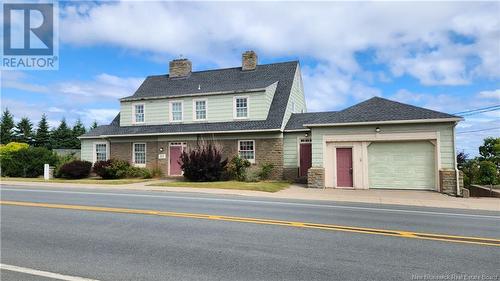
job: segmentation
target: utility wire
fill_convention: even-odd
[[[468,116],[484,113],[494,111],[500,110],[500,106],[499,108],[487,109],[480,111],[467,113],[465,114],[460,114],[460,116]]]
[[[457,115],[461,114],[470,113],[477,111],[479,111],[495,108],[499,108],[500,106],[500,105],[496,105],[487,107],[479,108],[460,112],[452,113]]]
[[[493,127],[495,128],[491,128],[476,130],[466,131],[458,132],[455,134],[460,134],[469,133],[478,132],[491,130],[500,129],[500,127]]]

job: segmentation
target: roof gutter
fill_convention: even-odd
[[[464,120],[463,118],[457,118],[449,118],[427,119],[422,119],[402,120],[380,121],[357,122],[335,123],[331,123],[309,124],[305,124],[302,126],[309,127],[327,127],[352,126],[372,125],[391,124],[398,124],[421,123],[429,123],[452,122],[456,122]]]
[[[280,129],[262,129],[260,130],[246,130],[224,131],[212,131],[190,132],[175,132],[159,133],[137,134],[129,134],[109,135],[87,136],[81,136],[77,138],[82,139],[89,139],[101,138],[124,137],[136,137],[153,136],[176,135],[181,135],[204,134],[217,134],[234,133],[238,133],[261,132],[282,132],[282,130]]]
[[[131,101],[148,100],[152,100],[170,98],[191,97],[197,96],[212,95],[234,94],[242,93],[246,93],[261,92],[266,91],[268,87],[278,82],[274,82],[274,83],[268,86],[263,88],[247,89],[238,90],[224,91],[205,92],[199,93],[185,94],[179,95],[165,96],[143,97],[129,97],[121,98],[120,101]]]

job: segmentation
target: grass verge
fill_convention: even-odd
[[[75,179],[61,179],[57,178],[51,179],[47,181],[42,178],[28,178],[6,177],[1,177],[0,180],[3,181],[29,182],[36,182],[59,183],[64,183],[87,184],[108,184],[112,185],[129,184],[142,182],[149,181],[149,179],[108,179],[108,180],[97,178]]]
[[[290,186],[290,182],[274,181],[252,182],[226,181],[210,182],[200,182],[178,181],[174,181],[172,182],[168,182],[151,184],[147,186],[179,187],[205,188],[222,189],[249,190],[257,191],[272,192],[276,192],[284,189]]]

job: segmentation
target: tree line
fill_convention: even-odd
[[[4,109],[0,122],[0,140],[1,144],[7,144],[11,142],[19,142],[26,143],[32,146],[43,147],[50,149],[80,149],[81,145],[80,141],[78,137],[86,133],[87,130],[79,118],[72,127],[69,127],[64,117],[56,128],[50,128],[45,114],[42,115],[40,120],[35,128],[30,119],[26,117],[21,118],[17,125],[14,121],[14,117],[8,109]],[[97,122],[95,120],[89,129],[90,131],[97,126]]]
[[[464,185],[469,186],[472,184],[476,184],[495,185],[500,184],[500,138],[489,137],[484,139],[484,143],[479,148],[479,156],[472,158],[463,151],[457,154],[457,160],[458,168],[464,172]]]

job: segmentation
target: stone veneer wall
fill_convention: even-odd
[[[308,170],[308,187],[311,188],[324,188],[325,186],[325,172],[324,168],[320,167],[313,167]]]
[[[299,169],[298,167],[284,167],[283,170],[283,179],[291,181],[295,181],[298,177]]]
[[[439,180],[440,192],[443,193],[452,195],[456,195],[457,194],[456,185],[456,174],[455,170],[440,170],[439,173]],[[462,191],[464,187],[463,182],[463,174],[460,170],[459,175],[459,186]]]
[[[271,163],[275,165],[270,179],[277,180],[283,179],[283,139],[279,138],[271,138],[269,139],[255,139],[256,160],[254,164],[250,167],[249,172],[257,172],[262,164],[267,163]],[[165,176],[168,176],[169,146],[169,142],[165,141],[148,141],[146,144],[146,167],[151,169],[158,167],[162,170]],[[132,142],[110,142],[110,158],[121,159],[132,163]],[[227,157],[229,160],[238,153],[238,140],[217,140],[216,143],[222,146],[222,151],[223,157]],[[188,149],[196,146],[196,141],[186,141]],[[166,154],[166,159],[158,159],[159,153]],[[163,152],[158,151],[163,146]],[[251,137],[247,139],[253,139]]]

